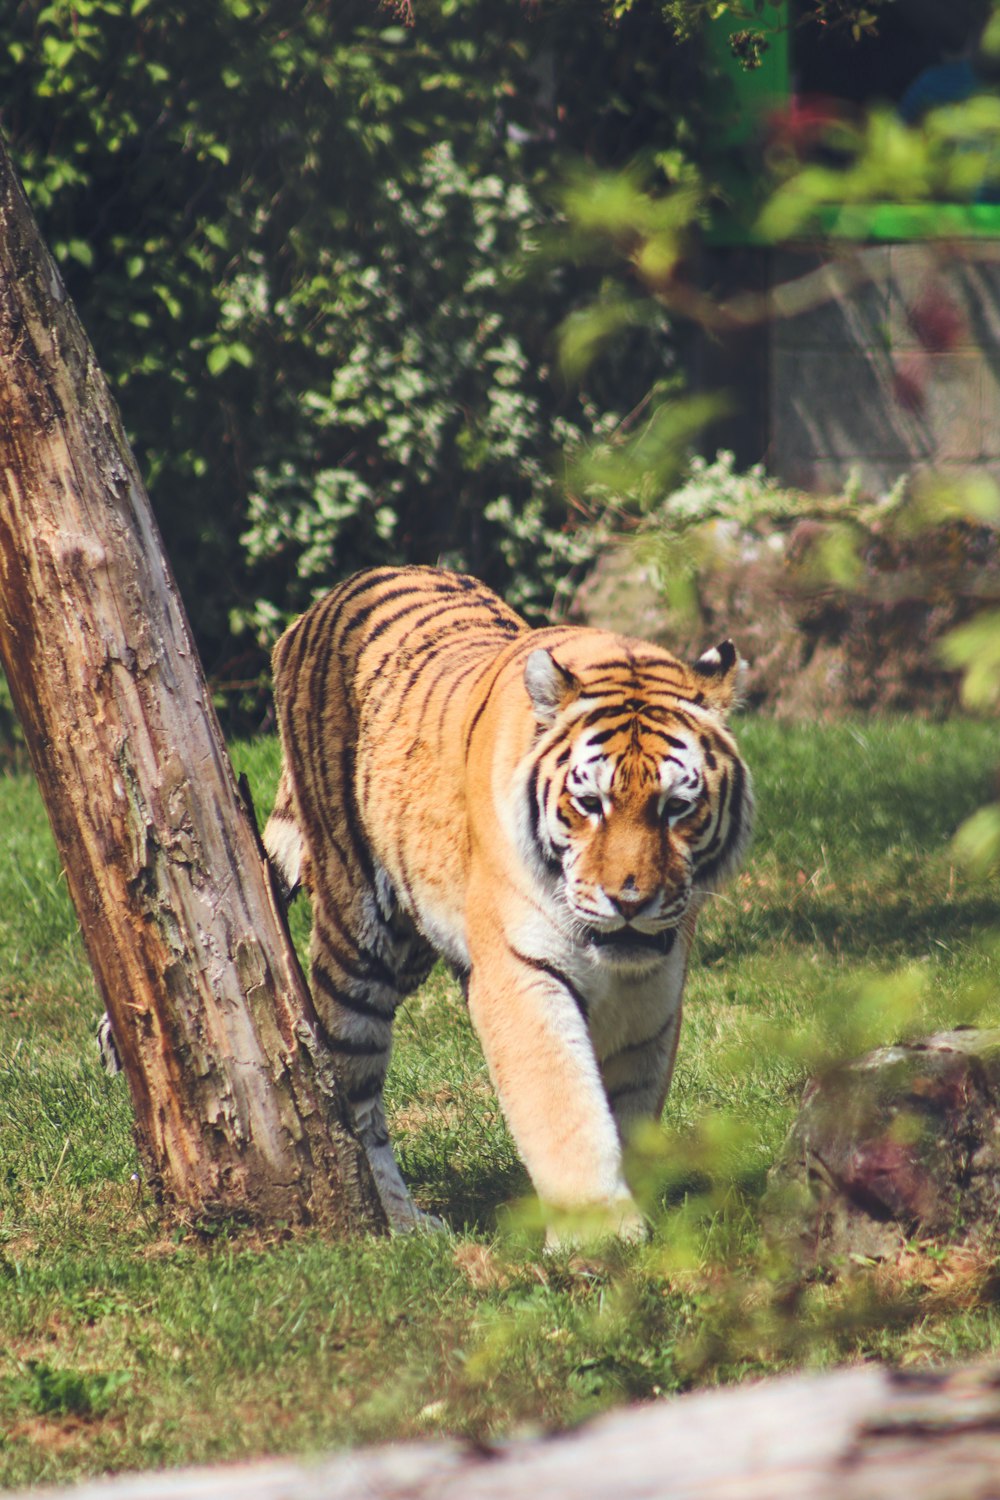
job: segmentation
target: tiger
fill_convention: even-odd
[[[562,623],[533,628],[484,584],[465,574],[436,568],[384,566],[354,574],[315,603],[283,633],[273,652],[273,688],[283,767],[263,843],[286,893],[305,886],[313,905],[310,960],[319,1042],[327,1049],[353,1128],[363,1144],[389,1225],[402,1231],[437,1222],[417,1208],[401,1175],[388,1133],[383,1096],[395,1012],[440,957],[457,973],[507,1126],[550,1223],[577,1214],[626,1239],[646,1233],[646,1222],[626,1181],[622,1151],[635,1124],[661,1115],[673,1072],[687,965],[698,913],[710,893],[737,868],[749,839],[753,812],[751,779],[726,722],[738,694],[742,664],[728,639],[687,665],[660,647],[600,629]]]

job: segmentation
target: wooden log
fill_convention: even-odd
[[[701,1392],[607,1415],[569,1434],[483,1449],[446,1441],[372,1448],[308,1464],[277,1461],[131,1476],[85,1484],[73,1490],[30,1491],[33,1500],[219,1500],[234,1493],[244,1500],[462,1500],[503,1500],[536,1495],[548,1500],[814,1500],[981,1500],[1000,1495],[1000,1368],[994,1365],[899,1374],[874,1365],[784,1377],[727,1389]]]
[[[237,796],[227,756],[189,629],[118,413],[5,152],[0,144],[0,654],[62,859],[95,976],[110,1016],[135,1107],[137,1139],[146,1174],[177,1217],[233,1216],[258,1222],[322,1222],[337,1230],[385,1226],[364,1153],[346,1127],[339,1103],[302,1045],[316,1019],[250,820]]]

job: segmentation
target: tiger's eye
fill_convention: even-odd
[[[574,799],[579,810],[588,816],[593,815],[601,815],[603,812],[603,804],[600,798],[596,796],[585,796]]]
[[[663,812],[664,816],[671,818],[683,817],[691,811],[694,804],[685,799],[678,797],[673,797],[668,799],[664,805]]]

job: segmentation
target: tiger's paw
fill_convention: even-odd
[[[391,1231],[395,1233],[429,1233],[446,1232],[448,1227],[440,1218],[421,1209],[415,1204],[397,1165],[390,1145],[385,1141],[375,1144],[367,1143],[363,1132],[362,1137],[377,1192]]]
[[[429,1212],[416,1208],[415,1217],[403,1232],[433,1234],[447,1234],[451,1232],[450,1227],[443,1219]]]
[[[627,1243],[641,1243],[649,1238],[650,1228],[648,1221],[630,1197],[605,1204],[594,1204],[572,1210],[562,1210],[550,1215],[544,1246],[546,1253],[587,1248],[614,1239]]]
[[[407,1194],[405,1201],[397,1195],[390,1197],[381,1194],[381,1199],[391,1232],[395,1234],[433,1234],[450,1232],[447,1224],[437,1216],[419,1208]]]

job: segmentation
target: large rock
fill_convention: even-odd
[[[797,1120],[770,1175],[765,1207],[769,1233],[800,1265],[820,1264],[834,1269],[856,1257],[890,1257],[910,1238],[942,1238],[965,1244],[983,1244],[997,1237],[1000,1202],[1000,1029],[980,1030],[969,1028],[936,1034],[924,1039],[877,1050],[808,1085]]]
[[[799,721],[870,711],[903,711],[933,717],[954,711],[959,705],[960,673],[944,668],[938,644],[949,631],[1000,599],[1000,530],[962,525],[941,526],[904,541],[859,533],[858,573],[850,587],[830,581],[825,549],[832,539],[828,523],[805,517],[763,535],[720,522],[702,549],[690,618],[671,611],[658,582],[658,571],[669,567],[669,549],[656,564],[649,552],[651,538],[608,545],[572,601],[569,615],[578,622],[640,636],[692,657],[720,639],[730,635],[750,667],[745,685],[747,706]]]

